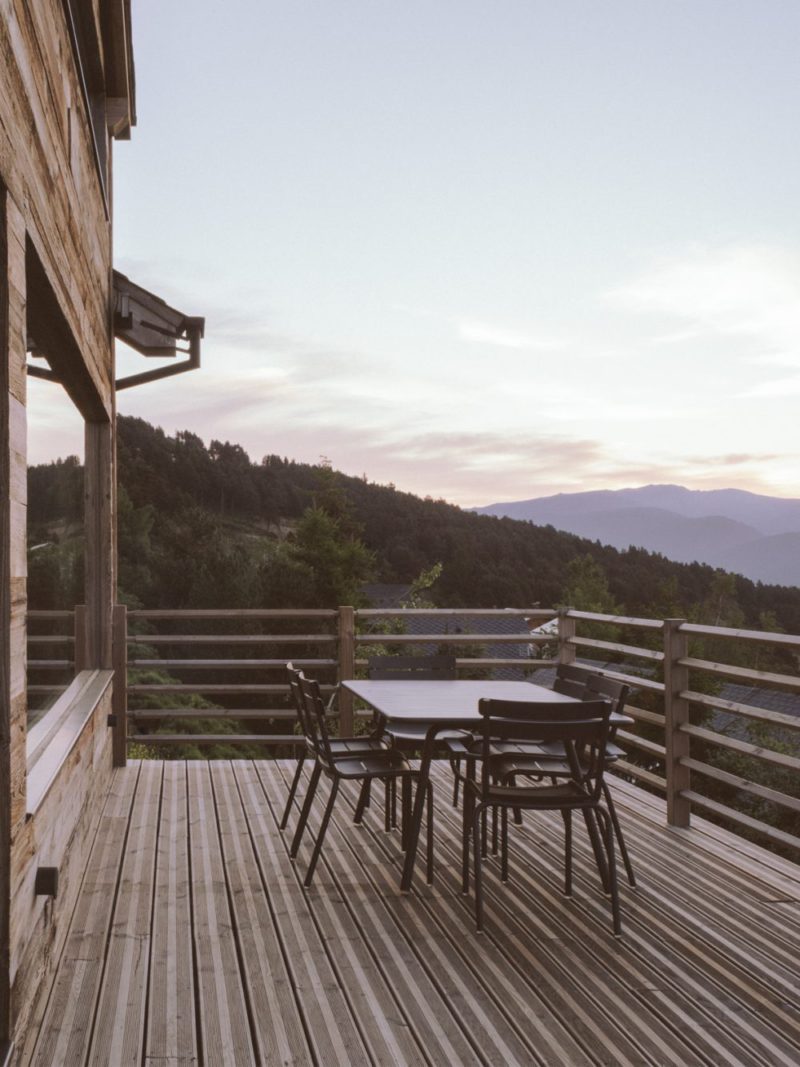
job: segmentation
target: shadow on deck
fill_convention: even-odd
[[[524,828],[513,827],[511,883],[501,886],[494,863],[487,866],[486,934],[475,934],[470,899],[460,895],[459,815],[449,806],[450,774],[437,770],[436,883],[425,887],[420,863],[413,893],[399,894],[399,834],[384,835],[379,803],[360,829],[350,824],[355,791],[343,791],[311,892],[300,887],[310,850],[308,835],[296,867],[287,856],[288,839],[277,828],[293,764],[273,762],[135,762],[115,774],[59,968],[18,1062],[48,1065],[121,1064],[267,1064],[636,1064],[799,1064],[800,1060],[800,869],[697,818],[689,832],[666,829],[663,802],[628,785],[617,785],[618,806],[641,886],[633,891],[622,881],[623,940],[616,943],[583,832],[577,832],[575,897],[561,897],[561,818],[527,816]]]

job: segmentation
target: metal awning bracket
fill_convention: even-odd
[[[134,283],[121,273],[114,271],[114,335],[146,357],[164,357],[173,358],[179,353],[188,353],[189,358],[172,365],[117,379],[115,385],[117,390],[129,388],[196,369],[200,366],[200,342],[204,334],[205,321],[203,317],[187,316],[168,305],[164,300]],[[185,342],[189,347],[178,346],[179,341]]]

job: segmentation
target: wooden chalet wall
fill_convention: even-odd
[[[125,135],[132,120],[132,73],[128,40],[129,0],[0,0],[0,472],[3,476],[0,515],[0,941],[0,1064],[6,1040],[19,1041],[64,938],[61,916],[70,914],[99,810],[97,798],[107,790],[111,771],[110,692],[105,693],[35,811],[28,810],[26,747],[26,349],[33,342],[86,421],[86,532],[88,632],[83,668],[111,668],[111,616],[115,587],[114,522],[114,419],[111,272],[110,165],[111,135]],[[61,880],[56,898],[34,894],[34,879],[39,866],[57,866]]]

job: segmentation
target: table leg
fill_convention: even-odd
[[[408,892],[411,887],[416,856],[422,821],[431,763],[435,749],[436,735],[442,727],[436,723],[428,727],[422,754],[413,807],[411,822],[409,829],[406,854],[400,886],[401,892]]]

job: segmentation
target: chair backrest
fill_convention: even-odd
[[[300,688],[305,710],[305,714],[309,730],[309,742],[320,761],[327,766],[331,766],[333,761],[326,719],[326,707],[317,681],[303,676],[300,680]]]
[[[586,683],[586,695],[584,699],[599,699],[604,698],[610,701],[612,705],[612,712],[623,714],[626,701],[630,692],[630,686],[623,682],[596,674],[591,674]]]
[[[311,730],[301,685],[304,675],[302,671],[295,668],[291,661],[286,663],[289,677],[289,687],[298,722],[307,743],[311,744],[313,740],[313,735]]]
[[[575,681],[565,678],[556,677],[552,686],[552,691],[569,696],[577,700],[583,700],[587,694],[587,685],[582,681]]]
[[[400,656],[386,655],[371,657],[368,661],[368,674],[370,679],[395,681],[408,680],[430,681],[441,680],[455,680],[457,676],[456,661],[453,655],[443,654],[427,656]]]
[[[600,796],[612,705],[605,699],[570,702],[520,702],[484,698],[479,701],[482,741],[482,782],[484,790],[488,790],[492,772],[492,745],[498,741],[525,741],[562,743],[574,781],[581,783],[596,799]]]
[[[591,668],[586,667],[573,662],[574,663],[559,663],[556,668],[556,680],[567,681],[583,684],[585,684],[591,673]]]

